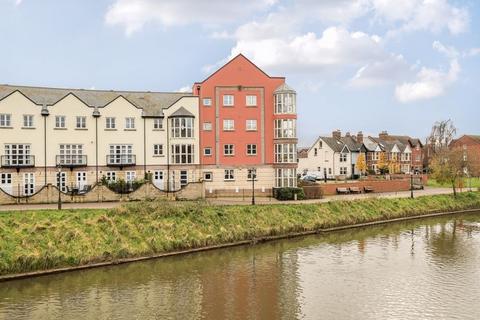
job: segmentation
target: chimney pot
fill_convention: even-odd
[[[342,138],[341,137],[341,131],[337,129],[338,130],[333,131],[332,133],[332,137],[338,139]]]

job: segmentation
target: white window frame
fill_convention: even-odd
[[[35,173],[31,172],[26,172],[22,174],[24,175],[23,176],[22,180],[23,184],[23,195],[26,196],[30,196],[34,194],[35,192]]]
[[[174,164],[190,164],[194,163],[195,156],[194,149],[194,145],[192,144],[175,144],[171,145],[171,163]]]
[[[235,129],[235,121],[232,119],[224,119],[223,122],[223,131],[234,131]]]
[[[116,129],[116,118],[114,117],[106,117],[105,120],[105,128],[108,129]]]
[[[234,156],[235,154],[235,145],[233,144],[224,144],[223,153],[224,156]]]
[[[111,164],[133,164],[134,162],[133,145],[131,144],[110,144],[109,147],[109,154],[111,158],[110,163]]]
[[[278,163],[295,163],[297,162],[296,157],[296,144],[293,144],[287,143],[285,144],[276,144],[274,145],[275,155],[275,162]]]
[[[76,129],[86,129],[86,116],[76,116]]]
[[[274,113],[277,114],[295,114],[296,112],[296,94],[292,93],[279,93],[275,95],[274,100],[275,108]]]
[[[133,117],[126,117],[125,120],[125,129],[130,130],[134,130],[135,128],[135,118]]]
[[[130,182],[130,183],[135,181],[136,179],[136,171],[125,171],[125,180],[126,182]]]
[[[224,172],[224,181],[235,181],[235,170],[233,169],[225,169]]]
[[[223,95],[223,106],[229,107],[233,107],[234,105],[234,95],[230,94],[227,94]]]
[[[346,167],[341,167],[339,168],[340,170],[340,175],[347,175],[348,171],[348,168]]]
[[[203,180],[206,181],[213,181],[213,172],[204,172],[203,175]],[[208,176],[209,174],[209,178]]]
[[[212,123],[210,122],[204,122],[203,125],[203,130],[206,131],[211,131],[212,129]]]
[[[275,138],[296,138],[296,120],[294,119],[276,119],[275,122]],[[321,147],[321,141],[320,143],[320,149]]]
[[[163,119],[161,118],[154,118],[153,121],[153,126],[154,130],[162,130],[163,128]]]
[[[25,114],[24,116],[23,114],[23,127],[28,128],[33,128],[34,126],[34,115],[29,114]]]
[[[55,116],[55,128],[59,129],[60,128],[66,128],[66,116],[62,115],[59,115]]]
[[[203,98],[202,100],[202,104],[205,106],[211,106],[212,104],[212,99],[210,98]]]
[[[0,127],[11,127],[11,114],[0,114]]]
[[[257,120],[255,119],[247,119],[246,122],[246,131],[257,131]]]
[[[107,171],[105,176],[107,181],[110,182],[116,182],[117,180],[117,178],[116,171]]]
[[[83,145],[81,144],[59,144],[59,163],[56,163],[61,165],[78,164],[84,164],[83,161]]]
[[[256,156],[257,154],[257,144],[247,144],[246,147],[246,154],[249,156]]]
[[[154,144],[153,147],[153,155],[156,156],[162,156],[164,155],[164,151],[163,144]]]
[[[348,154],[346,153],[340,153],[339,158],[340,156],[339,161],[342,162],[347,162]]]
[[[33,165],[31,157],[31,145],[27,144],[17,143],[13,144],[7,143],[9,144],[4,144],[4,153],[6,160],[6,165]]]
[[[257,106],[257,96],[255,95],[246,95],[246,106],[249,107],[253,107]]]
[[[204,151],[203,154],[205,156],[212,156],[212,148],[210,147],[205,147],[203,151]],[[208,149],[208,153],[207,151]]]
[[[190,117],[174,117],[176,118],[171,118],[171,137],[174,138],[193,138],[194,136],[194,118]]]
[[[275,169],[275,187],[296,187],[296,179],[297,181],[296,173],[296,169],[294,168],[277,168],[279,169]]]

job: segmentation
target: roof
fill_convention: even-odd
[[[413,138],[409,136],[395,135],[388,135],[387,138],[388,141],[398,141],[404,144],[409,144],[413,147],[415,147],[418,145],[422,146],[421,140],[417,138]]]
[[[296,93],[296,91],[285,83],[282,84],[274,90],[274,94],[277,93]]]
[[[325,137],[319,137],[319,139],[320,139],[324,142],[335,152],[341,152],[346,144],[337,139],[332,137],[328,137],[324,136]]]
[[[187,96],[193,96],[192,93],[176,92],[161,92],[139,91],[129,91],[95,90],[60,88],[33,87],[25,86],[0,85],[0,101],[17,90],[38,105],[53,105],[69,94],[73,94],[87,105],[91,107],[104,107],[114,100],[121,96],[125,98],[135,106],[144,110],[146,116],[163,116],[163,110],[169,107],[181,98]]]
[[[169,116],[170,118],[177,117],[189,117],[194,118],[195,116],[190,112],[183,107],[180,107],[179,109],[174,112],[174,113]]]
[[[480,135],[465,135],[475,140],[480,143]]]
[[[297,158],[307,158],[308,156],[308,154],[309,148],[297,148]]]
[[[344,136],[346,137],[341,137],[340,139],[343,143],[347,145],[348,149],[353,152],[360,151],[362,147],[363,144],[358,142],[351,136]]]

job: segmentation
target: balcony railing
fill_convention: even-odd
[[[1,167],[10,168],[23,168],[34,167],[35,165],[35,156],[31,155],[4,155],[2,156],[1,157]]]
[[[136,155],[130,154],[110,154],[112,155],[107,155],[106,160],[107,165],[110,166],[123,167],[130,166],[134,166],[136,163]]]
[[[82,167],[87,166],[87,156],[85,155],[57,155],[56,158],[56,164],[61,166],[64,167],[71,167],[69,168],[78,167]]]

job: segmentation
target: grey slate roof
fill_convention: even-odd
[[[323,142],[327,144],[334,152],[341,152],[345,145],[345,143],[335,138],[331,137],[321,136],[322,137],[318,137],[323,140]]]
[[[195,116],[190,112],[183,107],[180,107],[180,108],[170,115],[169,117],[190,117],[194,118]]]
[[[277,93],[296,93],[296,91],[285,83],[279,86],[279,87],[275,89],[274,94]]]
[[[362,147],[362,143],[357,142],[352,136],[347,137],[346,135],[345,137],[341,137],[341,139],[340,139],[343,143],[347,145],[348,149],[353,152],[358,152],[360,151]]]
[[[101,90],[72,89],[64,88],[51,88],[4,85],[0,85],[0,100],[14,92],[19,91],[31,100],[38,105],[53,105],[66,96],[71,93],[75,95],[87,105],[91,107],[103,107],[105,106],[120,96],[122,96],[139,108],[144,110],[146,116],[163,116],[163,109],[170,107],[174,103],[181,98],[187,96],[193,96],[192,93],[166,92],[117,91]]]

